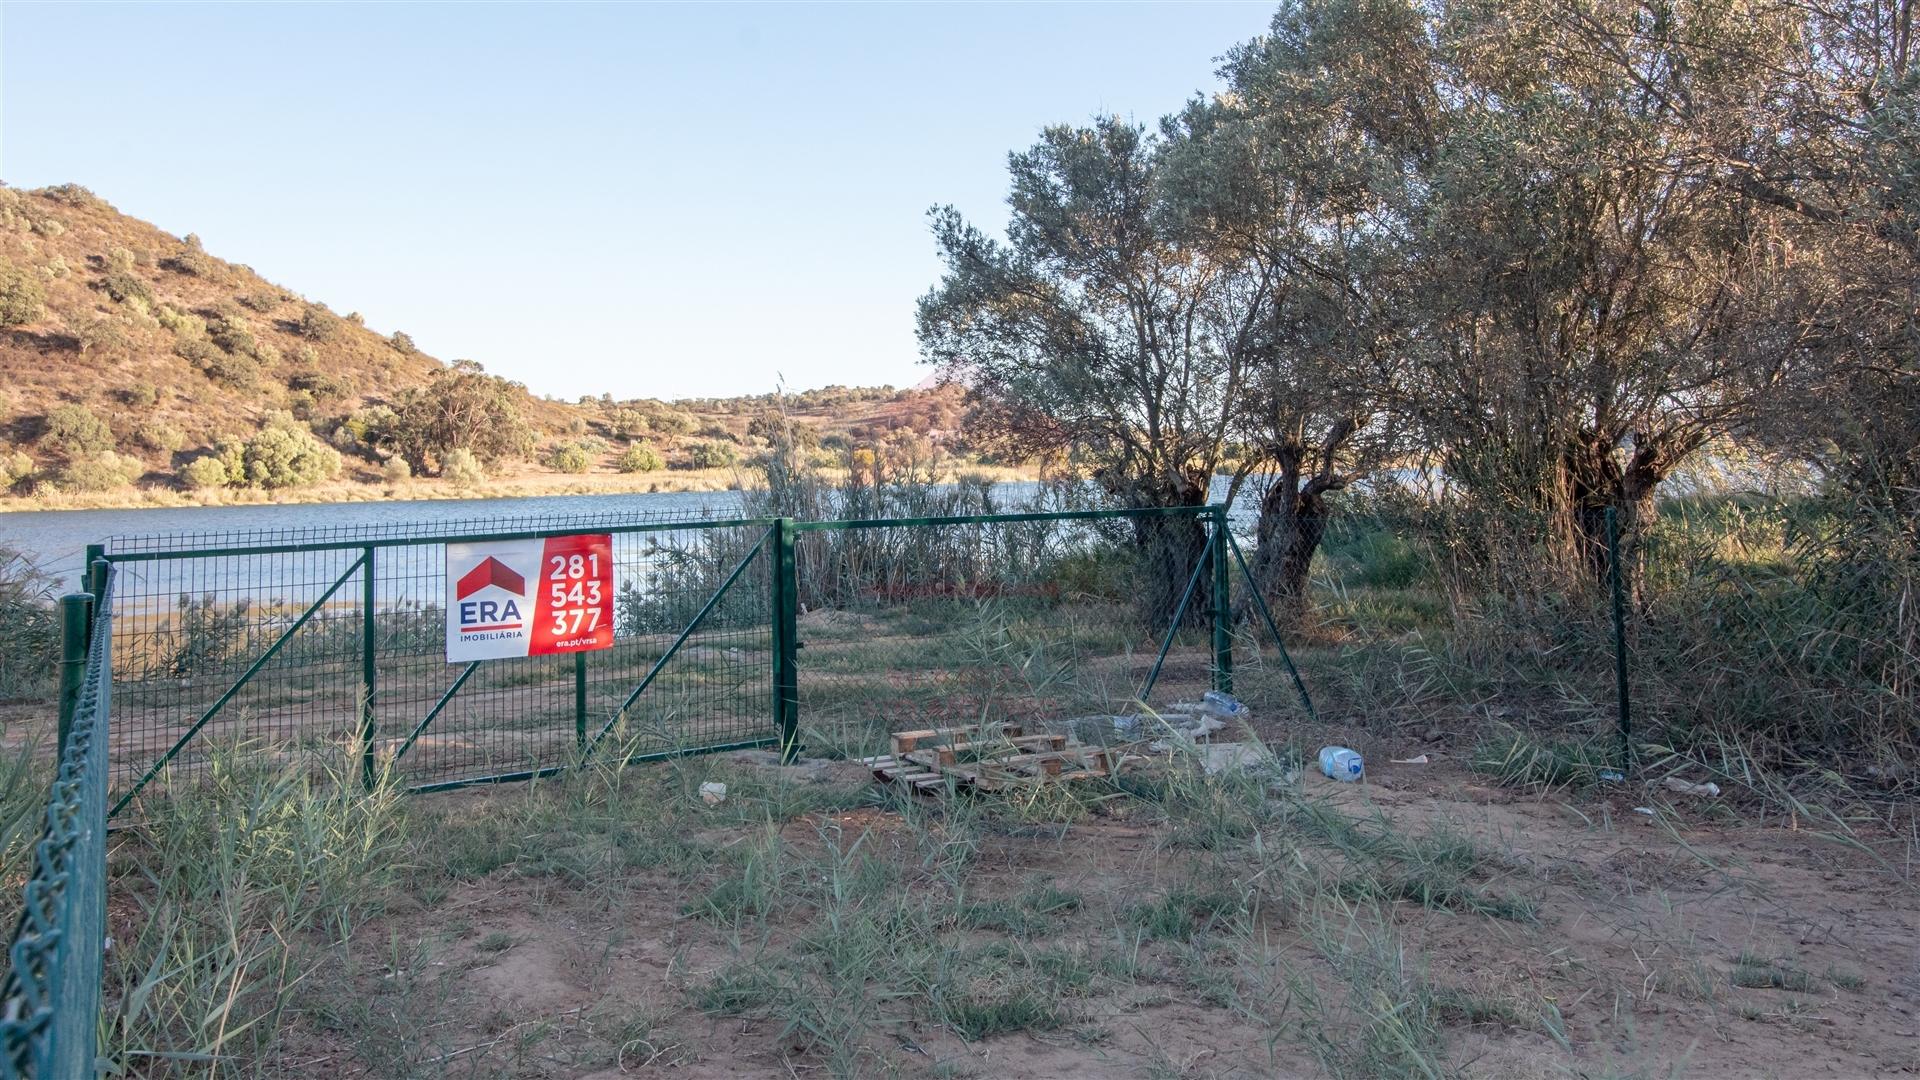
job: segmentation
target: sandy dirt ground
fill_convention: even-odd
[[[1920,904],[1900,836],[1865,829],[1846,839],[1788,817],[1766,825],[1633,791],[1581,798],[1497,790],[1445,758],[1423,765],[1380,764],[1362,786],[1301,779],[1298,797],[1408,836],[1467,835],[1485,852],[1485,885],[1530,900],[1538,916],[1511,920],[1399,901],[1384,909],[1396,947],[1427,984],[1481,1005],[1441,1010],[1439,1069],[1479,1077],[1867,1077],[1920,1072]],[[744,941],[740,929],[682,913],[715,879],[636,870],[605,881],[527,876],[510,866],[400,905],[354,933],[365,963],[350,978],[369,1015],[391,1029],[388,1051],[370,1041],[367,1016],[340,1030],[298,1017],[283,1047],[285,1076],[810,1077],[836,1073],[817,1041],[771,1017],[706,1011],[699,990],[755,950],[789,948],[805,913],[776,914]],[[1359,1014],[1308,1002],[1337,979],[1285,911],[1260,911],[1232,933],[1194,942],[1141,941],[1126,978],[1099,978],[1063,1002],[1064,1023],[968,1041],[902,1007],[877,1011],[900,1019],[866,1028],[857,1058],[865,1075],[1008,1077],[1244,1077],[1329,1075],[1326,1056],[1312,1052],[1316,1024],[1347,1040]],[[1103,950],[1138,905],[1224,866],[1169,845],[1168,824],[1119,804],[1066,825],[985,827],[967,885],[975,896],[1011,896],[1042,881],[1078,898],[1078,907],[1042,935],[1051,947]],[[696,832],[689,841],[719,851],[775,829],[797,851],[817,849],[823,836],[867,836],[868,849],[904,868],[898,888],[921,889],[913,831],[896,808],[854,805],[768,825],[743,823]],[[871,782],[857,765],[813,765],[808,781],[859,789]],[[512,790],[448,794],[460,814],[482,815]]]

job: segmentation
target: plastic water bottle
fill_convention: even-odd
[[[1338,746],[1327,746],[1320,751],[1319,762],[1321,770],[1327,777],[1344,782],[1360,781],[1364,774],[1364,765],[1362,757],[1358,751]]]
[[[1247,707],[1231,695],[1219,691],[1209,690],[1203,696],[1203,702],[1218,717],[1224,719],[1239,718],[1245,715]]]

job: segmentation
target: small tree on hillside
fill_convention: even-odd
[[[488,374],[473,361],[460,361],[436,374],[429,386],[405,391],[396,401],[391,417],[381,417],[384,425],[363,435],[373,445],[403,457],[418,475],[437,471],[446,455],[456,448],[468,450],[481,466],[529,452],[534,437],[520,413],[525,391],[518,385]]]

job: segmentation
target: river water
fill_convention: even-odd
[[[719,491],[448,500],[407,500],[321,504],[262,504],[241,506],[0,512],[0,546],[20,551],[67,590],[80,584],[86,547],[116,537],[146,537],[191,534],[207,538],[195,546],[216,546],[215,538],[291,529],[393,528],[407,525],[440,526],[457,521],[474,525],[471,531],[487,531],[485,523],[531,519],[596,518],[612,515],[694,520],[738,513],[742,495],[736,491]],[[1014,482],[995,485],[996,502],[1011,508],[1031,496],[1038,486],[1030,482]],[[1235,506],[1235,532],[1248,532],[1256,498],[1245,490]],[[1216,477],[1211,495],[1216,500],[1227,497],[1227,477]]]

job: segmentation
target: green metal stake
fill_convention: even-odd
[[[583,752],[587,744],[587,656],[585,652],[574,653],[575,714],[576,728],[576,748]]]
[[[773,697],[775,723],[779,733],[783,763],[791,763],[799,754],[798,734],[799,702],[797,684],[797,617],[798,599],[795,522],[790,518],[780,518],[775,525],[773,554],[775,561],[772,577]]]
[[[59,672],[58,699],[57,760],[63,757],[69,738],[81,688],[84,681],[89,645],[94,597],[87,592],[64,595],[60,601],[62,621],[62,652]]]
[[[1625,599],[1623,575],[1619,547],[1619,536],[1616,509],[1610,506],[1605,509],[1609,562],[1618,720],[1618,731],[1623,772],[1632,769],[1635,757],[1631,742],[1631,718],[1627,644],[1625,632]]]
[[[1213,682],[1215,690],[1231,695],[1234,686],[1230,565],[1227,546],[1228,528],[1227,506],[1223,504],[1213,508],[1210,554],[1214,575],[1214,603],[1212,615],[1213,655]]]
[[[362,655],[363,677],[363,702],[361,731],[363,784],[370,791],[375,785],[375,763],[374,740],[376,725],[375,696],[377,688],[377,624],[375,614],[376,590],[375,549],[369,546],[363,549],[362,565],[363,585],[362,605],[363,613]]]
[[[86,578],[85,589],[94,597],[94,605],[96,612],[105,593],[107,568],[104,544],[89,544],[86,549]]]

